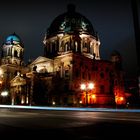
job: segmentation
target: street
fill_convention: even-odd
[[[4,108],[0,108],[0,135],[6,138],[10,137],[11,139],[15,139],[24,138],[28,139],[28,137],[36,138],[38,137],[48,139],[68,139],[85,140],[89,140],[94,139],[92,140],[107,139],[125,139],[127,138],[131,139],[135,139],[139,137],[140,123],[140,113],[138,112],[113,112],[99,111],[101,112],[95,111],[74,111],[46,110],[24,109]]]

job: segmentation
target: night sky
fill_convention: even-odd
[[[59,15],[67,11],[67,4],[72,3],[76,5],[76,11],[80,13],[89,19],[92,24],[94,28],[98,33],[101,42],[100,51],[100,55],[102,59],[109,59],[112,51],[115,50],[119,51],[122,56],[123,60],[123,67],[127,76],[135,76],[137,72],[137,65],[136,50],[134,32],[132,13],[131,6],[131,1],[129,0],[99,0],[48,0],[44,1],[40,0],[37,2],[31,2],[33,1],[27,2],[16,1],[1,3],[0,6],[0,44],[1,46],[5,39],[9,34],[15,33],[20,36],[24,44],[25,51],[24,58],[26,63],[28,59],[34,59],[41,55],[43,56],[43,39],[46,31],[49,26],[54,19]]]

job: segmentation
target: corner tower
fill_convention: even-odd
[[[1,51],[1,64],[11,64],[20,66],[23,65],[23,57],[24,49],[23,44],[19,36],[14,33],[10,35],[6,38],[6,39],[2,46]]]

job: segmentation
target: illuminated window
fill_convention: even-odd
[[[75,42],[75,52],[79,51],[78,50],[78,44],[76,40]]]
[[[88,48],[87,50],[88,46],[86,42],[85,41],[83,48],[83,52],[87,52],[88,50]]]
[[[69,51],[70,50],[70,46],[68,41],[65,45],[65,51]]]

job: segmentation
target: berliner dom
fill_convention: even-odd
[[[109,60],[105,60],[101,59],[100,54],[100,48],[101,44],[98,33],[93,27],[90,21],[83,15],[77,12],[74,5],[68,5],[66,12],[56,17],[52,22],[44,34],[42,41],[44,52],[43,54],[34,60],[27,64],[24,63],[24,46],[22,41],[19,36],[15,33],[8,36],[1,47],[0,70],[0,92],[7,91],[8,93],[7,100],[3,100],[3,97],[0,97],[0,102],[15,105],[36,105],[59,106],[73,106],[106,107],[108,106],[113,107],[117,105],[126,105],[126,99],[124,89],[124,78],[122,66],[122,60],[120,54],[116,52],[111,55]]]

